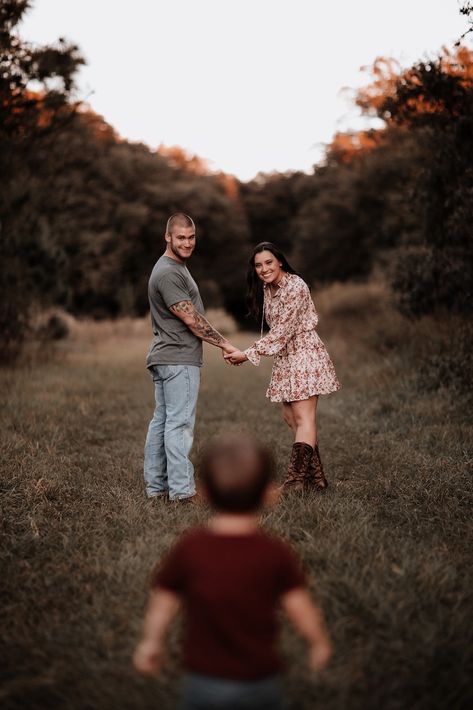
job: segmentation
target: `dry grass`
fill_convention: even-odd
[[[37,313],[32,322],[33,330],[38,333],[47,328],[48,321],[52,318],[57,318],[68,333],[68,343],[91,344],[99,344],[112,338],[128,338],[148,340],[150,336],[150,319],[149,315],[139,318],[124,317],[118,320],[100,320],[80,319],[60,309],[51,309]],[[234,335],[238,329],[235,319],[222,308],[211,308],[206,311],[207,317],[218,331],[227,336]]]
[[[293,541],[309,570],[314,590],[325,611],[337,650],[330,669],[316,678],[306,672],[301,643],[285,628],[284,645],[288,660],[287,707],[313,710],[424,710],[469,707],[471,700],[471,536],[469,532],[472,436],[469,411],[445,388],[425,390],[419,387],[418,360],[444,327],[426,320],[414,327],[393,314],[381,283],[367,286],[334,287],[316,299],[322,318],[320,331],[336,363],[344,389],[320,402],[320,445],[331,484],[328,494],[315,500],[292,498],[264,515],[264,523]],[[161,683],[136,677],[129,658],[139,632],[150,567],[183,529],[207,516],[207,511],[147,501],[142,494],[142,447],[152,407],[152,388],[143,364],[148,340],[141,326],[128,324],[62,344],[60,357],[0,373],[2,401],[2,605],[3,684],[0,699],[4,709],[169,709],[175,706],[178,672],[178,630],[172,635],[170,664]],[[291,443],[276,407],[264,400],[270,362],[258,369],[226,367],[214,349],[207,348],[194,452],[218,429],[243,422],[273,446],[282,471]],[[234,339],[243,345],[251,338],[242,334]]]

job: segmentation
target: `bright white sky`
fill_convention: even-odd
[[[446,45],[451,46],[467,27],[455,0],[131,0],[37,0],[20,29],[24,38],[40,43],[52,42],[62,35],[78,44],[88,63],[79,73],[80,96],[86,97],[94,110],[104,116],[124,138],[147,143],[150,147],[178,145],[210,161],[212,168],[232,173],[244,180],[252,178],[258,171],[309,170],[321,157],[322,147],[337,130],[355,129],[367,125],[340,89],[364,85],[368,78],[359,67],[371,64],[378,55],[397,57],[404,66]]]

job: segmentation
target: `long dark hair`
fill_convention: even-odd
[[[270,251],[281,264],[283,271],[292,274],[300,275],[288,262],[283,253],[271,242],[262,242],[254,247],[249,263],[247,275],[247,288],[246,301],[248,308],[248,315],[253,317],[259,323],[262,321],[264,296],[263,292],[263,283],[256,273],[254,262],[256,254],[266,251]]]

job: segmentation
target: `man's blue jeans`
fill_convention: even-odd
[[[200,379],[200,368],[196,366],[182,365],[155,365],[150,368],[155,387],[155,411],[149,426],[145,444],[144,463],[144,474],[147,495],[151,497],[168,494],[171,500],[188,498],[195,494],[194,469],[188,455],[192,447],[196,408]]]

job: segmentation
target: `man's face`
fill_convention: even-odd
[[[172,234],[166,234],[165,238],[168,245],[172,252],[179,261],[185,261],[191,256],[195,248],[196,243],[194,227],[183,227],[175,226]]]

